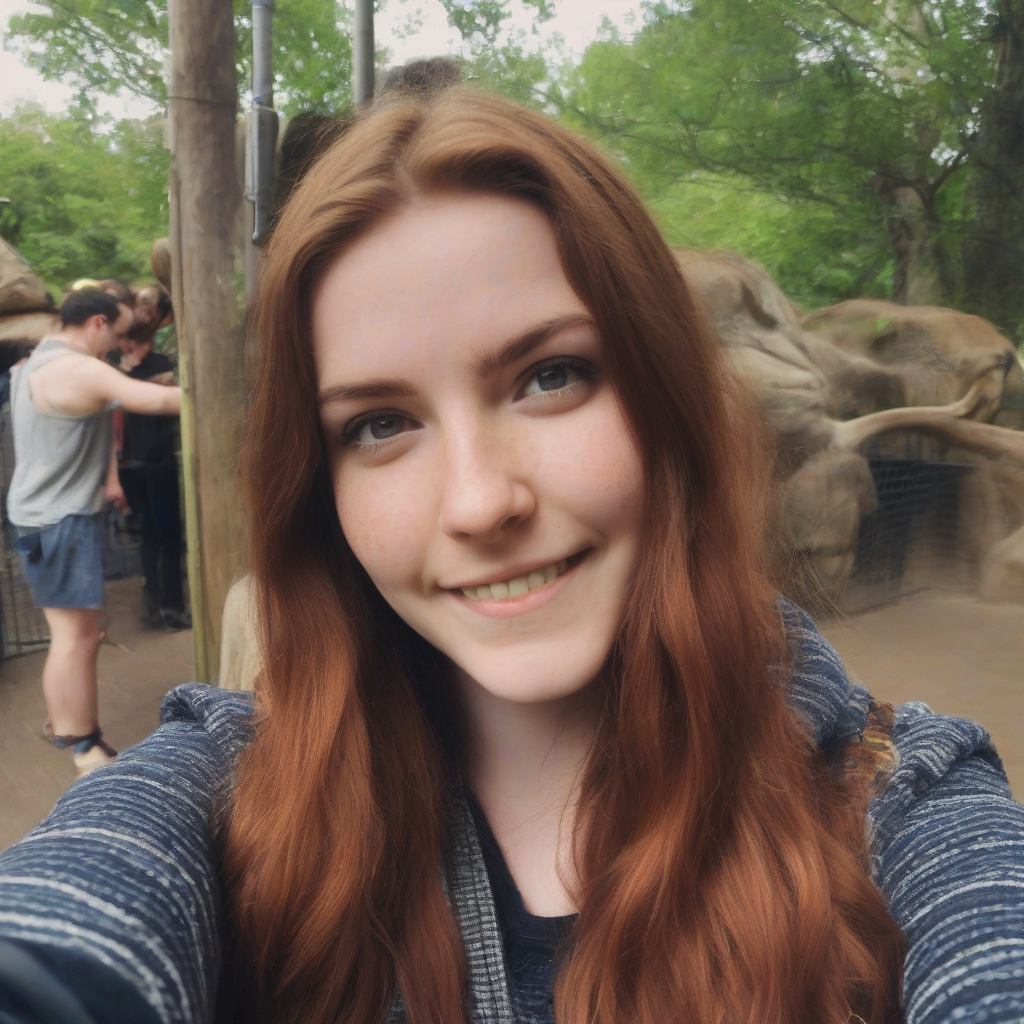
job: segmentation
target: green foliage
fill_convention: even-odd
[[[22,54],[46,79],[65,81],[91,93],[115,93],[121,88],[164,106],[167,97],[163,75],[163,58],[167,43],[168,30],[165,0],[47,0],[39,5],[48,8],[48,13],[30,13],[11,16],[8,28],[10,37],[25,39]]]
[[[448,15],[449,23],[458,30],[464,40],[478,43],[486,47],[495,48],[501,35],[506,21],[511,17],[510,0],[440,0]],[[554,0],[519,0],[523,7],[533,11],[537,22],[549,20],[554,15]]]
[[[5,196],[11,199],[0,215],[0,232],[50,285],[60,288],[81,277],[133,279],[148,276],[148,255],[152,241],[167,232],[167,179],[168,155],[163,145],[162,122],[123,121],[116,124],[101,121],[88,105],[79,103],[65,116],[53,116],[33,108],[23,108],[0,120],[0,178]]]
[[[830,203],[901,185],[939,186],[963,162],[991,76],[993,52],[984,30],[989,12],[983,0],[886,0],[848,0],[843,8],[828,0],[699,0],[679,9],[662,3],[649,12],[649,21],[629,45],[614,38],[591,47],[570,84],[567,97],[586,123],[619,141],[648,171],[674,177],[695,167],[716,172],[737,172],[789,195]]]
[[[275,0],[273,24],[275,107],[284,114],[290,116],[303,111],[311,110],[330,115],[342,114],[351,104],[352,51],[348,26],[341,21],[339,7],[335,0]],[[243,0],[235,0],[236,61],[240,92],[247,88],[251,74],[251,4]]]
[[[167,0],[41,0],[48,13],[30,13],[10,18],[9,36],[22,40],[22,55],[48,79],[66,81],[90,92],[112,94],[122,90],[149,99],[163,108],[167,102],[164,72],[168,43]],[[276,0],[274,22],[274,70],[279,109],[288,114],[311,108],[327,113],[340,113],[350,102],[351,42],[335,0]],[[243,0],[234,0],[236,66],[240,91],[244,91],[251,75],[251,5]]]
[[[522,35],[514,35],[499,46],[484,45],[477,42],[471,43],[471,54],[464,67],[465,80],[490,91],[499,93],[521,104],[537,108],[543,106],[545,91],[542,87],[548,82],[550,72],[543,53],[527,49]]]
[[[670,245],[705,249],[730,248],[766,266],[789,298],[808,311],[848,298],[866,296],[889,298],[892,268],[882,228],[865,233],[859,219],[840,220],[832,209],[806,200],[793,199],[751,186],[747,180],[736,176],[724,177],[695,173],[647,196],[648,205]]]
[[[644,27],[627,43],[613,33],[589,47],[580,66],[563,82],[559,97],[567,122],[605,141],[622,154],[647,197],[678,195],[679,184],[697,172],[701,182],[726,181],[747,190],[746,207],[757,228],[732,219],[719,204],[712,204],[736,228],[716,233],[726,245],[769,252],[768,269],[786,278],[785,266],[805,263],[810,271],[803,289],[819,294],[819,282],[833,282],[820,295],[831,299],[844,297],[849,288],[880,289],[877,273],[896,270],[899,254],[884,228],[893,226],[897,191],[911,189],[920,200],[928,255],[935,263],[947,300],[963,299],[961,260],[972,236],[971,182],[986,172],[976,155],[983,114],[993,88],[997,56],[993,45],[994,5],[990,0],[696,0],[648,4]],[[783,223],[774,215],[784,197],[798,230],[782,232],[802,252],[793,254],[777,234]],[[751,189],[764,193],[755,204]]]
[[[1018,0],[655,0],[643,4],[643,25],[628,42],[607,23],[577,67],[558,67],[557,47],[544,52],[524,31],[509,28],[515,4],[540,23],[554,13],[554,0],[441,0],[468,48],[467,78],[535,108],[553,111],[572,127],[592,136],[622,160],[673,244],[733,248],[764,263],[796,301],[811,308],[861,294],[899,297],[910,269],[935,274],[946,300],[990,315],[1009,331],[1024,323],[1024,207],[999,225],[1006,195],[1024,196],[1024,161],[1006,165],[999,139],[1015,132],[1004,111],[1024,108],[1013,90],[1024,86],[1024,12]],[[166,153],[147,146],[147,129],[120,126],[104,135],[83,109],[57,125],[23,112],[0,127],[21,140],[0,154],[0,169],[36,154],[41,163],[20,185],[19,213],[0,211],[0,231],[13,235],[54,280],[131,264],[161,225]],[[45,0],[46,12],[12,17],[10,31],[45,76],[75,83],[91,93],[127,90],[165,104],[166,0]],[[347,16],[336,0],[276,0],[274,21],[276,102],[282,112],[342,113],[350,104],[351,49]],[[996,301],[970,283],[986,275],[992,244],[1020,263],[1020,296]],[[124,208],[95,206],[105,172],[88,163],[102,153],[139,194]],[[250,4],[234,0],[239,88],[244,95],[251,65]],[[908,218],[899,196],[910,191],[920,203],[920,225]],[[918,255],[911,259],[899,239],[914,231]],[[40,194],[52,191],[51,210],[42,211]],[[71,153],[76,131],[84,141],[78,158]],[[61,171],[42,169],[52,155]]]
[[[87,91],[111,94],[123,90],[166,106],[165,70],[168,40],[167,0],[40,0],[48,12],[17,15],[10,19],[9,36],[21,42],[21,55],[47,78],[71,83]],[[310,109],[327,114],[341,114],[351,102],[351,39],[341,6],[334,0],[276,0],[274,11],[274,69],[276,105],[286,116]],[[528,53],[521,38],[509,37],[504,27],[511,15],[511,0],[442,0],[451,23],[471,46],[470,73],[487,86],[496,86],[515,98],[532,99],[534,88],[548,73],[542,56]],[[236,66],[240,93],[244,93],[251,74],[251,4],[245,0],[234,0]],[[517,0],[541,22],[553,15],[553,0]]]

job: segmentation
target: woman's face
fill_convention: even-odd
[[[420,202],[374,228],[330,266],[313,299],[313,338],[320,393],[320,409],[340,523],[353,552],[395,612],[484,689],[511,702],[540,702],[574,694],[597,675],[614,640],[637,555],[643,481],[639,454],[607,374],[601,340],[561,268],[553,229],[544,214],[524,200],[465,194]]]

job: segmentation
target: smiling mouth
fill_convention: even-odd
[[[470,600],[502,600],[515,598],[544,586],[553,581],[581,562],[591,549],[588,548],[570,557],[506,580],[474,587],[456,588],[460,593]]]

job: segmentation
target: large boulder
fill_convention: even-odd
[[[48,311],[53,309],[53,301],[43,282],[31,270],[28,264],[10,244],[0,237],[0,316]]]

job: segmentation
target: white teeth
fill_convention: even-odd
[[[568,569],[567,559],[558,562],[530,572],[529,574],[516,577],[509,580],[488,585],[460,588],[463,595],[472,600],[500,600],[521,595],[541,587],[554,580]]]

